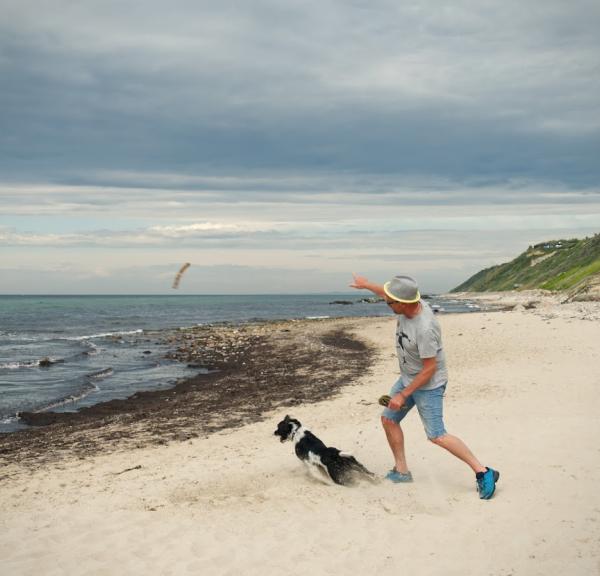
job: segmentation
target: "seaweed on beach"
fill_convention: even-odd
[[[169,337],[172,348],[171,357],[194,366],[207,367],[211,370],[181,381],[169,389],[138,392],[126,399],[108,401],[73,412],[48,412],[23,414],[23,419],[34,426],[22,431],[0,435],[0,461],[37,464],[57,460],[66,455],[86,456],[118,449],[187,440],[260,420],[269,410],[325,400],[356,380],[370,368],[374,355],[372,348],[352,335],[353,322],[341,320],[312,320],[257,323],[238,326],[205,326],[172,333]]]

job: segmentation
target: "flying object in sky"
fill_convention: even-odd
[[[180,269],[176,275],[173,284],[172,288],[176,290],[179,286],[181,279],[183,275],[191,265],[190,263],[185,263]]]

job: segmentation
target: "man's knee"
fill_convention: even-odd
[[[392,428],[399,427],[399,423],[383,415],[381,417],[381,422],[383,427],[387,429]]]
[[[445,443],[446,433],[443,434],[438,436],[432,437],[428,437],[428,440],[433,443],[439,446],[444,446]]]

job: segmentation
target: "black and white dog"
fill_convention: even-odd
[[[281,442],[290,441],[294,442],[296,456],[307,465],[309,472],[318,470],[329,479],[337,484],[344,485],[350,484],[358,478],[363,477],[375,481],[375,475],[367,469],[352,456],[344,453],[333,447],[328,447],[318,438],[308,430],[304,428],[299,421],[287,415],[278,425],[273,435],[279,436]]]

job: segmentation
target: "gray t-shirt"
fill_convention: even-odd
[[[413,318],[408,318],[403,315],[398,315],[396,333],[396,346],[401,373],[404,378],[410,383],[423,367],[422,358],[428,358],[435,357],[437,362],[436,371],[427,384],[423,385],[420,389],[425,390],[434,389],[446,384],[448,378],[444,352],[442,345],[441,328],[430,306],[425,302],[421,301],[422,307],[421,312]]]

